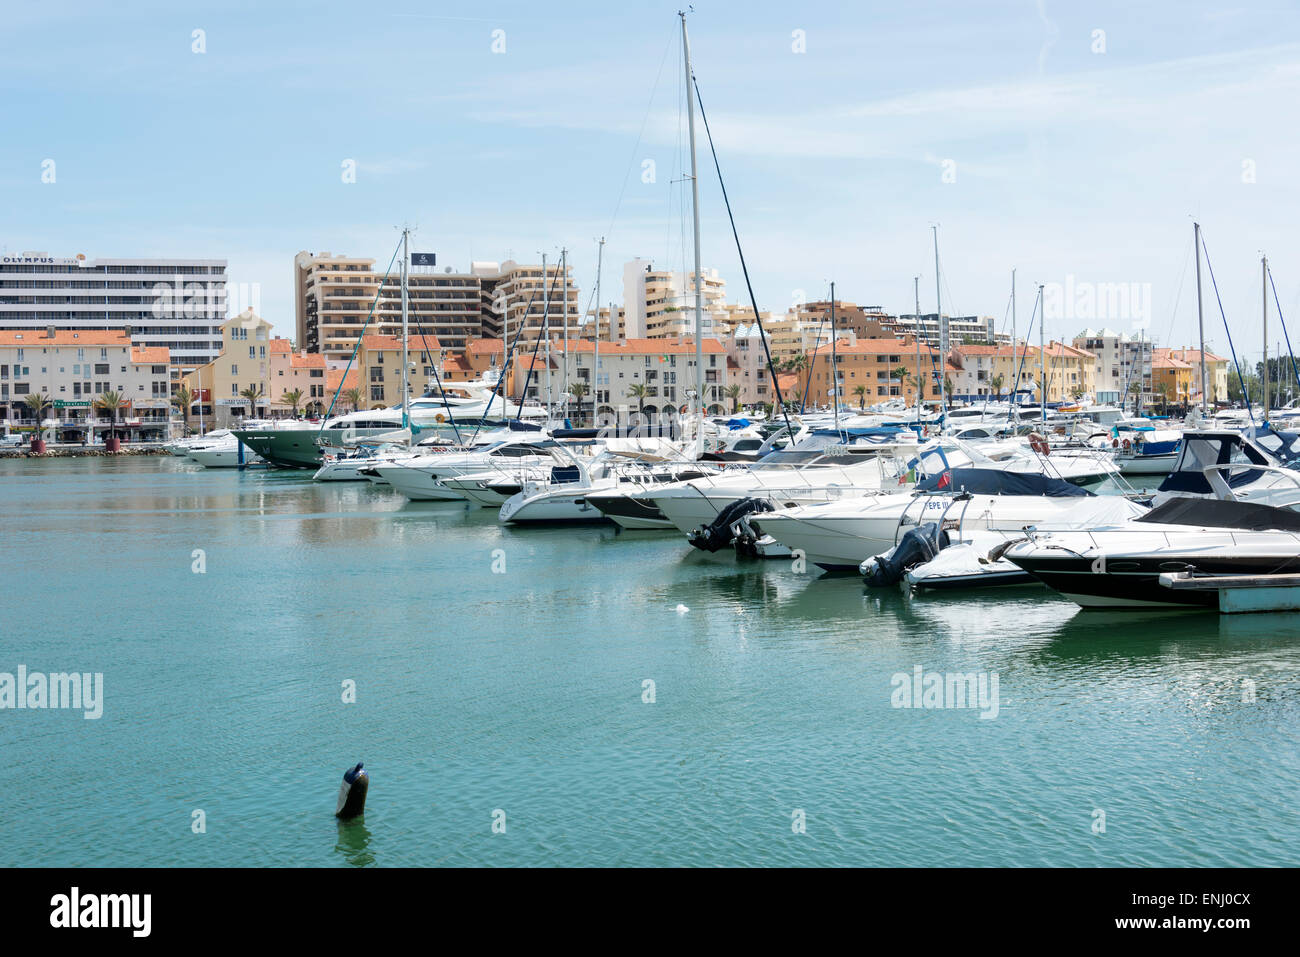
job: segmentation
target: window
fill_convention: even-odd
[[[107,363],[97,363],[94,367],[94,372],[96,375],[107,374],[109,373],[109,368]]]

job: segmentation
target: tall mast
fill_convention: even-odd
[[[914,278],[915,315],[916,325],[914,332],[916,351],[916,383],[917,391],[916,402],[918,427],[921,421],[924,380],[921,357],[920,336],[919,275]]]
[[[1263,309],[1263,397],[1262,405],[1263,423],[1267,425],[1270,406],[1269,404],[1270,388],[1267,341],[1268,329],[1267,288],[1267,259],[1265,255],[1261,259],[1261,266]]]
[[[837,372],[837,360],[836,341],[837,337],[835,323],[835,284],[833,280],[830,284],[831,301],[830,310],[831,332],[831,365],[832,395],[835,428],[838,429],[839,414],[839,388]]]
[[[702,360],[702,302],[699,201],[693,82],[689,44],[684,11],[680,13],[688,113],[692,195],[694,262],[695,304],[696,388],[698,407],[702,422],[704,407],[704,372]]]
[[[1038,284],[1039,302],[1038,306],[1040,323],[1040,376],[1041,380],[1040,395],[1040,421],[1046,423],[1047,385],[1045,339],[1044,288],[1044,284]]]
[[[1012,360],[1011,367],[1013,374],[1013,380],[1011,384],[1010,399],[1013,408],[1015,404],[1015,398],[1018,387],[1018,368],[1016,358],[1017,351],[1016,338],[1016,269],[1013,268],[1011,276],[1011,322],[1012,344]],[[994,344],[996,355],[996,336]]]
[[[402,236],[403,248],[401,274],[402,351],[401,355],[402,429],[409,428],[409,362],[408,339],[408,289],[409,249],[409,228],[404,226]]]
[[[1200,229],[1199,223],[1194,223],[1194,242],[1196,249],[1197,306],[1198,314],[1199,341],[1200,355],[1200,384],[1203,416],[1208,420],[1210,407],[1207,389],[1206,361],[1201,278],[1201,252]]]
[[[563,305],[563,352],[561,382],[561,388],[565,397],[565,410],[566,416],[568,411],[567,404],[570,384],[569,377],[569,339],[568,335],[569,315],[569,304],[567,284],[567,249],[562,247],[561,254],[560,276]]]
[[[549,294],[550,286],[547,268],[547,257],[545,252],[542,252],[542,274],[544,298],[544,315],[540,334],[546,338],[546,351],[545,355],[546,369],[546,399],[548,424],[553,411],[552,396],[552,384],[551,355],[549,332]]]
[[[948,349],[948,326],[942,315],[940,287],[939,260],[937,233],[937,225],[932,226],[933,235],[936,278],[936,318],[939,334],[939,366],[938,377],[941,407],[941,417],[946,420],[947,403],[948,399],[946,392],[945,378],[946,368],[946,356]],[[919,332],[920,315],[917,319]]]
[[[599,317],[601,284],[603,261],[603,248],[605,241],[604,236],[599,240],[598,251],[598,266],[594,298],[595,306],[595,333],[593,338],[594,348],[592,380],[592,424],[595,425],[597,417],[597,407],[600,381],[599,372]],[[612,309],[610,320],[612,332]]]

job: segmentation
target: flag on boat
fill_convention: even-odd
[[[950,470],[946,470],[941,476],[936,486],[937,489],[942,489],[946,488],[951,484],[952,478],[952,474]]]

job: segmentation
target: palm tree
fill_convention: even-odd
[[[575,417],[580,424],[582,419],[582,399],[591,392],[586,383],[578,381],[569,385],[568,392],[576,399],[576,413]]]
[[[299,408],[303,398],[303,393],[301,389],[295,389],[284,392],[281,398],[281,402],[288,402],[291,406],[293,418],[298,418]]]
[[[628,396],[637,399],[638,403],[638,414],[643,414],[644,405],[644,401],[648,394],[648,389],[646,385],[641,383],[631,385],[628,391]]]
[[[1129,392],[1134,398],[1134,413],[1135,415],[1140,406],[1140,397],[1142,390],[1142,386],[1140,382],[1134,382],[1129,388]]]
[[[1004,382],[1004,378],[1002,374],[996,374],[990,380],[990,386],[994,389],[996,397],[1000,398],[1002,387]]]
[[[951,398],[953,395],[953,383],[949,375],[945,374],[943,382],[944,384],[944,391],[947,396]]]
[[[362,390],[354,387],[344,391],[343,395],[346,401],[350,404],[353,411],[358,411],[364,398]]]
[[[31,393],[24,397],[23,401],[29,408],[35,421],[36,429],[39,432],[41,417],[42,412],[51,405],[51,401],[47,394],[38,391]]]
[[[120,393],[115,391],[106,391],[92,401],[92,406],[96,412],[106,412],[110,419],[110,438],[115,437],[115,429],[118,412],[129,407],[132,403]]]
[[[733,414],[738,413],[740,409],[740,403],[739,398],[741,394],[741,387],[737,384],[731,384],[725,388],[724,393],[726,397],[732,401],[733,407]]]
[[[867,394],[867,387],[863,384],[859,384],[853,389],[853,393],[858,397],[860,411],[864,410],[865,406],[865,398]]]
[[[238,393],[240,397],[248,401],[249,405],[249,418],[255,418],[257,409],[257,402],[263,393],[261,385],[255,387],[251,385]]]
[[[1162,414],[1168,414],[1169,395],[1168,397],[1169,388],[1167,382],[1161,382],[1157,384],[1155,391],[1161,396],[1162,410]]]
[[[185,433],[189,433],[188,418],[191,407],[195,399],[195,394],[186,384],[182,384],[171,397],[171,404],[178,407],[182,413]]]
[[[894,367],[890,372],[890,378],[895,379],[900,381],[900,383],[906,381],[909,373],[907,368],[903,366]]]

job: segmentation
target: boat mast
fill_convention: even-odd
[[[917,391],[916,402],[918,427],[921,423],[924,380],[922,368],[920,340],[919,283],[919,275],[914,277],[914,290],[916,327],[914,331],[916,350],[916,383]]]
[[[1209,413],[1209,399],[1207,389],[1205,340],[1204,329],[1201,278],[1201,252],[1200,229],[1199,223],[1194,223],[1194,243],[1196,247],[1196,265],[1197,299],[1200,357],[1200,383],[1202,402],[1202,413],[1208,421]]]
[[[939,335],[939,362],[938,381],[940,394],[941,418],[946,420],[947,403],[948,399],[945,382],[946,362],[946,356],[948,349],[948,326],[942,315],[940,287],[939,258],[937,235],[937,225],[932,225],[936,276],[936,319]],[[920,316],[918,315],[917,320],[919,333]]]
[[[702,302],[699,201],[693,83],[693,72],[691,66],[689,42],[684,11],[679,11],[681,26],[687,100],[691,170],[693,225],[695,303],[696,388],[701,437],[703,433],[704,393],[704,372],[702,360]]]
[[[830,284],[831,303],[830,308],[831,334],[831,390],[834,413],[834,426],[838,431],[839,417],[839,386],[837,372],[837,362],[836,341],[837,337],[835,323],[835,283],[833,280]]]
[[[1040,396],[1040,421],[1046,424],[1047,385],[1045,341],[1045,315],[1043,311],[1044,285],[1039,283],[1039,302],[1038,306],[1040,323],[1040,377],[1041,381]]]
[[[595,326],[593,341],[594,345],[594,352],[592,378],[592,425],[596,425],[599,387],[599,318],[601,279],[603,263],[603,247],[606,241],[602,236],[598,245],[598,265],[594,298],[595,306],[595,314],[594,318]],[[612,308],[610,320],[612,332]]]
[[[561,289],[563,300],[563,343],[564,347],[562,365],[561,386],[565,399],[565,415],[569,414],[567,408],[570,383],[569,378],[569,340],[568,335],[569,313],[569,304],[567,284],[567,249],[562,247],[561,254],[560,279],[562,284]]]
[[[402,404],[402,429],[409,429],[409,362],[408,339],[408,280],[409,256],[409,227],[404,227],[402,234],[401,299],[402,333],[401,378]]]
[[[1016,338],[1016,270],[1014,267],[1011,274],[1011,322],[1012,344],[1012,360],[1011,367],[1013,374],[1013,380],[1011,384],[1010,400],[1012,408],[1016,404],[1015,399],[1018,386],[1018,370],[1016,358],[1017,351]],[[996,353],[997,345],[995,336],[994,348]]]
[[[1263,312],[1263,395],[1262,407],[1263,423],[1267,425],[1270,407],[1269,403],[1270,389],[1267,341],[1268,327],[1267,290],[1267,256],[1262,256],[1261,261]]]
[[[552,385],[551,352],[549,334],[549,278],[547,270],[547,260],[546,253],[542,252],[542,273],[544,300],[544,315],[540,334],[546,338],[546,400],[548,424],[553,413],[552,398]]]

